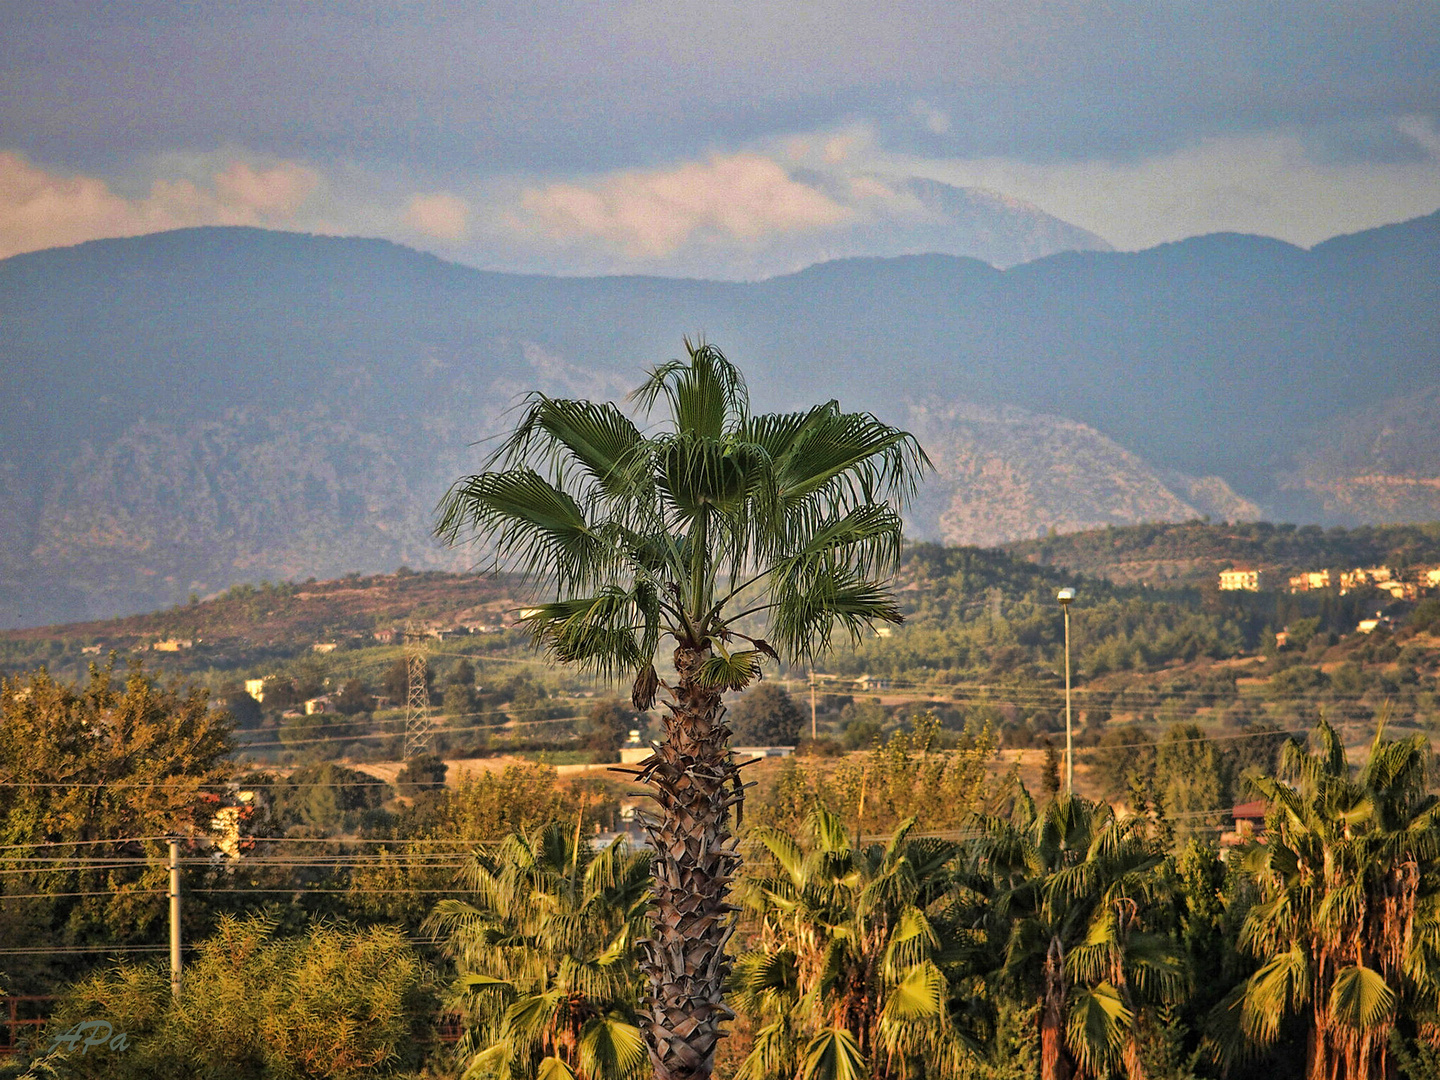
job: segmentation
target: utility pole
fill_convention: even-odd
[[[1066,789],[1067,797],[1073,796],[1073,743],[1071,693],[1070,634],[1070,620],[1069,609],[1075,595],[1074,588],[1065,588],[1058,591],[1057,598],[1064,614],[1064,660],[1066,735]]]
[[[809,682],[811,717],[811,737],[812,743],[816,741],[817,735],[816,681],[812,667],[809,671]]]
[[[170,968],[172,997],[178,1001],[181,989],[181,928],[180,873],[178,855],[178,839],[170,837],[169,842],[169,922],[170,940]]]

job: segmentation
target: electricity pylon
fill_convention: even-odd
[[[408,677],[408,687],[403,758],[408,761],[429,751],[433,720],[430,713],[429,694],[425,676],[427,667],[425,635],[411,622],[406,626],[404,634]]]

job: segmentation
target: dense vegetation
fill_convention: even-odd
[[[950,1076],[978,1080],[1141,1074],[1153,1080],[1341,1077],[1433,1077],[1440,867],[1432,753],[1422,733],[1376,735],[1355,759],[1326,722],[1302,739],[1211,740],[1198,725],[1169,725],[1151,742],[1117,728],[1095,748],[1109,801],[1021,788],[983,722],[955,733],[930,715],[900,728],[861,755],[789,758],[757,788],[746,823],[731,1003],[738,1012],[717,1073],[751,1079]],[[0,983],[9,992],[60,992],[36,1056],[10,1060],[9,1075],[257,1078],[482,1075],[627,1080],[645,1075],[634,1021],[645,983],[631,945],[643,921],[646,850],[625,836],[589,843],[597,828],[619,825],[620,789],[603,781],[561,782],[547,766],[516,766],[443,787],[444,763],[416,762],[397,787],[329,761],[278,775],[240,774],[223,757],[227,723],[200,698],[161,690],[137,671],[122,685],[104,673],[79,691],[39,675],[5,683],[3,744],[0,816]],[[182,998],[172,1003],[165,966],[144,953],[164,946],[164,847],[147,839],[182,830],[187,954]],[[1225,798],[1265,798],[1267,843],[1218,847]],[[220,855],[225,808],[236,809],[236,855]],[[82,1045],[103,1020],[125,1047]]]

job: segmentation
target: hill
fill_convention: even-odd
[[[150,665],[178,675],[239,669],[258,663],[285,660],[316,650],[372,648],[393,643],[408,624],[431,635],[481,635],[487,648],[513,645],[515,611],[529,593],[509,579],[490,575],[402,570],[395,573],[365,577],[356,574],[329,581],[271,582],[238,585],[206,600],[197,599],[163,610],[104,620],[0,631],[0,670],[21,671],[43,663],[67,674],[109,654],[147,654]]]
[[[924,422],[943,466],[923,535],[952,541],[1014,539],[1053,527],[1253,512],[1340,524],[1440,515],[1440,489],[1426,484],[1426,461],[1358,458],[1333,442],[1406,386],[1416,431],[1431,426],[1438,398],[1421,393],[1438,367],[1440,214],[1303,250],[1258,237],[1207,236],[1138,253],[1067,252],[1001,271],[975,260],[934,255],[842,260],[755,284],[633,277],[565,279],[467,269],[381,241],[222,229],[196,229],[40,252],[0,261],[0,359],[8,373],[11,409],[0,445],[0,625],[32,625],[143,610],[247,581],[385,571],[400,564],[461,572],[473,556],[439,549],[428,538],[429,515],[446,484],[484,459],[477,441],[505,427],[505,410],[527,389],[612,398],[632,386],[642,365],[674,355],[682,332],[703,332],[743,365],[762,407],[795,407],[829,395],[898,422]],[[1397,504],[1388,477],[1403,477],[1407,498]],[[984,498],[969,496],[975,475],[985,476]]]

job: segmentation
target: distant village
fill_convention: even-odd
[[[1305,570],[1286,577],[1288,592],[1294,594],[1335,588],[1341,596],[1368,589],[1388,594],[1393,600],[1412,601],[1440,589],[1440,567],[1413,567],[1401,572],[1385,565],[1333,571],[1329,569]],[[1270,572],[1255,567],[1235,566],[1218,573],[1218,590],[1232,592],[1258,592],[1276,587],[1270,581]],[[1355,629],[1361,633],[1370,633],[1387,625],[1391,621],[1382,612],[1376,612],[1374,616],[1359,621]]]

